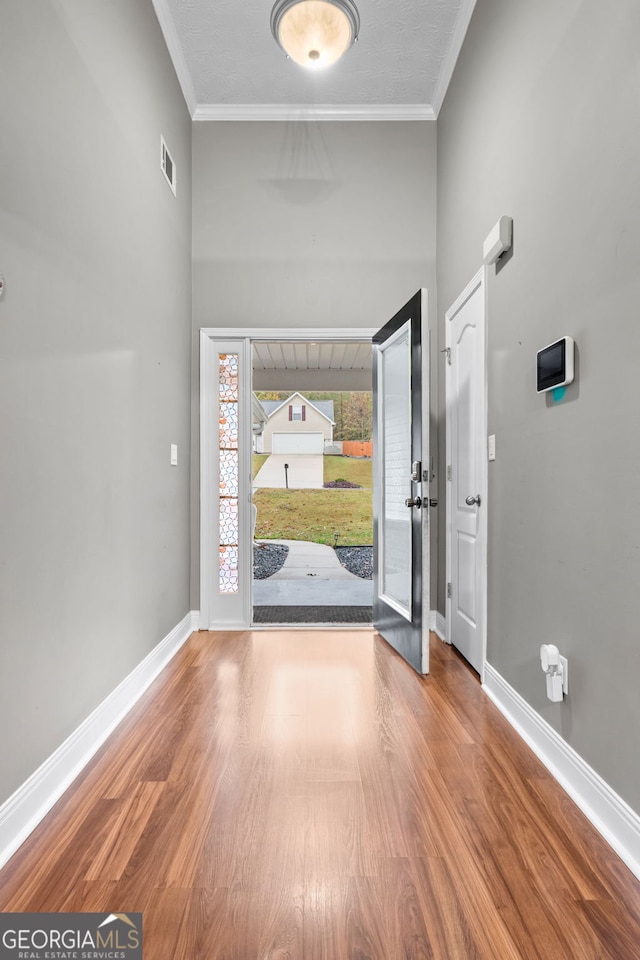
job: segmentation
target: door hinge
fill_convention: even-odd
[[[452,465],[448,465],[446,471],[447,480],[450,481],[452,480]]]
[[[448,581],[447,586],[447,598],[452,598],[452,583]]]
[[[451,352],[451,347],[447,347],[440,351],[446,354],[446,360],[448,365],[452,365]]]

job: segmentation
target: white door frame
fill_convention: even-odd
[[[234,349],[247,358],[249,374],[244,385],[243,396],[246,411],[251,409],[251,341],[352,341],[371,342],[377,327],[312,329],[308,328],[209,327],[200,329],[200,629],[224,629],[241,630],[250,628],[252,617],[252,578],[247,573],[251,551],[251,482],[250,477],[251,415],[245,416],[241,428],[240,448],[239,523],[241,540],[239,546],[240,565],[244,564],[245,581],[249,583],[249,590],[239,600],[236,619],[232,622],[217,622],[213,608],[211,585],[212,581],[213,531],[213,507],[210,492],[213,488],[212,451],[213,426],[212,419],[213,404],[207,363],[214,340],[224,343],[225,349]]]
[[[482,633],[482,664],[480,675],[483,683],[486,658],[487,628],[487,597],[488,579],[487,556],[488,477],[487,448],[487,321],[487,269],[484,265],[475,275],[445,314],[445,346],[446,350],[445,373],[445,396],[446,464],[456,468],[451,441],[451,416],[453,387],[449,359],[451,347],[451,321],[470,298],[480,289],[483,318],[482,356],[478,360],[484,385],[481,415],[481,434],[483,455],[480,459],[479,493],[481,498],[481,507],[478,514],[478,553],[481,565],[481,595],[478,599],[481,612],[479,622]],[[452,582],[452,507],[449,487],[447,485],[446,508],[446,583]],[[451,644],[451,600],[446,598],[446,642]]]

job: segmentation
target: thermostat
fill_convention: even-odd
[[[572,337],[566,336],[545,347],[537,352],[537,393],[543,392],[568,385],[574,381],[574,341]]]

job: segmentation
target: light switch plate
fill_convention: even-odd
[[[178,459],[178,451],[177,444],[171,444],[170,451],[170,464],[177,467]]]
[[[489,435],[488,440],[488,457],[489,461],[494,461],[496,458],[495,435]]]

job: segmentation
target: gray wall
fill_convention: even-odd
[[[193,138],[193,226],[194,370],[200,327],[226,326],[275,328],[380,327],[422,286],[435,287],[435,211],[436,131],[434,123],[316,123],[195,123]],[[192,523],[192,604],[198,606],[198,501],[195,495]],[[195,494],[198,474],[198,410],[194,391],[192,483]]]
[[[481,264],[482,240],[502,213],[514,217],[514,256],[498,273],[491,267],[488,288],[488,360],[489,432],[496,434],[497,460],[489,465],[489,557],[488,660],[636,810],[640,812],[640,766],[638,762],[640,647],[638,640],[638,585],[640,581],[640,506],[637,495],[640,472],[640,391],[638,387],[640,272],[640,129],[638,125],[640,7],[632,0],[605,5],[597,0],[479,0],[438,124],[438,289],[442,337],[443,315]],[[579,357],[577,381],[556,406],[534,392],[535,351],[565,333],[575,337]],[[540,642],[555,642],[570,659],[570,695],[561,706],[547,702],[539,658]]]
[[[0,802],[13,792],[189,610],[189,409],[190,367],[191,123],[149,0],[3,0],[0,36],[0,265],[7,287],[0,304],[0,720]],[[178,199],[173,197],[158,168],[162,132],[178,166]],[[169,443],[179,444],[180,467],[169,467]]]

